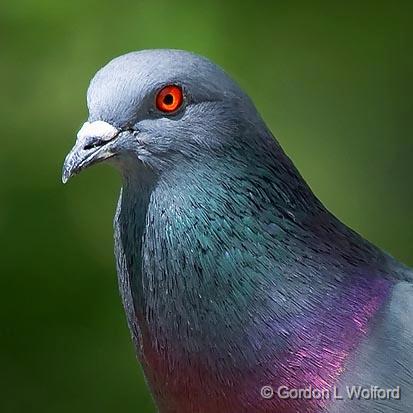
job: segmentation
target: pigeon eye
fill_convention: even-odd
[[[169,85],[162,88],[158,93],[156,99],[156,105],[157,109],[161,111],[166,113],[170,113],[175,111],[180,108],[183,102],[183,93],[182,88],[176,85]]]

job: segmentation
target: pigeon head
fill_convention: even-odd
[[[250,100],[224,71],[205,58],[184,51],[174,50],[148,50],[126,54],[114,59],[97,72],[90,84],[87,96],[89,119],[78,132],[76,144],[66,158],[63,169],[64,183],[73,175],[93,164],[107,160],[124,170],[136,165],[148,167],[157,174],[185,159],[197,160],[201,157],[218,155],[240,146],[243,134],[236,131],[261,120]]]

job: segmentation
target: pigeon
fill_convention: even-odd
[[[205,58],[186,51],[161,49],[132,52],[112,60],[97,72],[90,84],[87,94],[89,117],[78,133],[76,143],[63,162],[63,182],[91,165],[103,162],[113,165],[122,175],[122,187],[114,221],[116,263],[120,293],[136,352],[158,410],[162,413],[224,413],[412,412],[413,405],[413,271],[363,238],[332,215],[311,190],[262,119],[250,98],[224,70]]]

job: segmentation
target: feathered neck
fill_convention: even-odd
[[[259,385],[273,384],[331,386],[340,374],[346,359],[368,329],[368,323],[386,299],[391,283],[383,279],[386,257],[339,222],[324,209],[286,158],[268,160],[269,155],[262,153],[261,162],[238,154],[224,159],[215,157],[201,164],[187,161],[155,179],[142,180],[137,174],[125,180],[119,217],[125,253],[128,258],[134,311],[140,325],[142,360],[148,378],[157,397],[176,407],[165,411],[217,411],[239,412],[240,403],[255,411],[287,411],[303,407],[297,402],[281,404],[260,399],[257,395]],[[192,396],[188,400],[181,397],[189,392]],[[209,390],[208,398],[203,392],[206,385]]]

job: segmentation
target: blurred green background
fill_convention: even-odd
[[[63,158],[73,143],[77,129],[86,118],[85,91],[95,71],[113,57],[136,49],[164,47],[188,49],[208,56],[231,73],[251,95],[274,133],[319,197],[343,221],[398,258],[413,266],[413,187],[412,156],[413,16],[411,2],[250,2],[249,6],[233,1],[89,1],[58,2],[45,0],[0,3],[0,64],[2,144],[0,150],[0,227],[1,235],[0,412],[154,412],[154,408],[135,358],[118,293],[113,259],[112,220],[120,185],[118,174],[105,165],[93,168],[64,186],[59,182]]]

